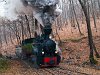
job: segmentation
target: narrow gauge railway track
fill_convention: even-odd
[[[65,69],[60,67],[58,68],[46,69],[44,70],[47,71],[51,73],[53,73],[53,75],[62,75],[60,74],[65,75],[67,75],[65,74],[70,75],[89,75],[89,74],[78,72],[77,72],[73,70]]]
[[[31,71],[35,73],[32,75],[62,75],[60,74],[65,75],[91,75],[91,72],[90,74],[82,72],[78,70],[72,69],[70,67],[66,67],[65,68],[63,63],[60,64],[60,66],[55,67],[51,68],[42,68],[38,69],[34,68],[33,64],[29,62],[21,60],[22,61],[24,65],[26,65],[27,68],[31,68],[33,70]],[[63,64],[62,66],[61,64]],[[66,66],[66,63],[65,65]]]
[[[93,69],[89,68],[81,67],[74,65],[69,65],[65,63],[61,63],[59,68],[63,69],[64,71],[65,69],[70,71],[73,72],[78,73],[84,75],[100,75],[100,70]]]
[[[24,65],[23,67],[28,69],[32,71],[31,72],[32,74],[30,75],[41,75],[39,74],[38,74],[38,70],[34,68],[33,67],[30,63],[23,60],[17,60],[20,62]]]
[[[44,68],[38,69],[34,68],[33,64],[27,61],[21,60],[23,64],[27,67],[32,69],[34,71],[31,71],[36,73],[31,75],[53,75],[53,73],[51,73],[43,69]]]

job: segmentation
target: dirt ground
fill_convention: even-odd
[[[86,25],[84,24],[81,25],[81,30],[84,35],[80,36],[79,32],[78,32],[77,28],[75,29],[70,27],[70,25],[68,25],[64,27],[61,28],[63,29],[58,31],[60,38],[62,42],[60,46],[60,47],[62,51],[63,60],[62,61],[58,67],[50,68],[46,68],[36,69],[30,66],[26,63],[22,61],[17,59],[11,60],[10,60],[9,64],[10,62],[9,68],[6,72],[2,73],[0,73],[0,75],[100,75],[100,58],[96,58],[95,56],[95,58],[98,62],[99,63],[93,66],[92,67],[89,63],[89,51],[88,40],[87,36]],[[94,28],[93,22],[91,22],[92,26],[91,25],[92,29],[94,42],[96,46],[97,50],[99,53],[100,55],[100,24],[99,26],[100,22],[98,19],[97,24],[97,30],[98,30],[96,33],[96,28]],[[7,54],[7,51],[9,55],[10,53],[14,54],[14,46],[11,47],[9,49],[9,47],[4,48],[4,51],[1,51],[6,54]]]

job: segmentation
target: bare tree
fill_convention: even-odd
[[[27,26],[27,30],[28,30],[30,38],[29,36],[30,39],[31,37],[31,32],[29,22],[27,15],[25,15],[26,22]]]
[[[89,55],[90,62],[91,64],[95,64],[95,61],[93,53],[94,49],[94,45],[95,46],[93,41],[91,28],[90,23],[90,19],[89,12],[87,7],[88,1],[86,0],[82,1],[84,0],[79,0],[79,1],[81,5],[86,18],[87,27],[88,33],[88,38],[90,49],[90,57]],[[97,53],[98,58],[99,56],[99,54]]]
[[[94,27],[96,28],[96,32],[97,32],[97,28],[96,19],[95,8],[94,7],[93,0],[91,0],[91,6],[92,14],[94,22]]]
[[[74,4],[73,0],[70,0],[70,3],[72,3],[72,7],[75,18],[78,28],[80,35],[82,35],[82,33],[80,27],[77,16],[75,10]]]

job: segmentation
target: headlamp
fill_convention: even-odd
[[[41,53],[44,54],[44,52]]]
[[[56,55],[58,52],[59,51],[55,51]]]

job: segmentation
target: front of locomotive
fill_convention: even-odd
[[[52,39],[48,39],[44,41],[42,52],[43,60],[43,65],[46,66],[55,66],[59,65],[60,61],[61,61],[61,57],[58,50],[56,50],[56,45],[55,41],[52,40]]]

